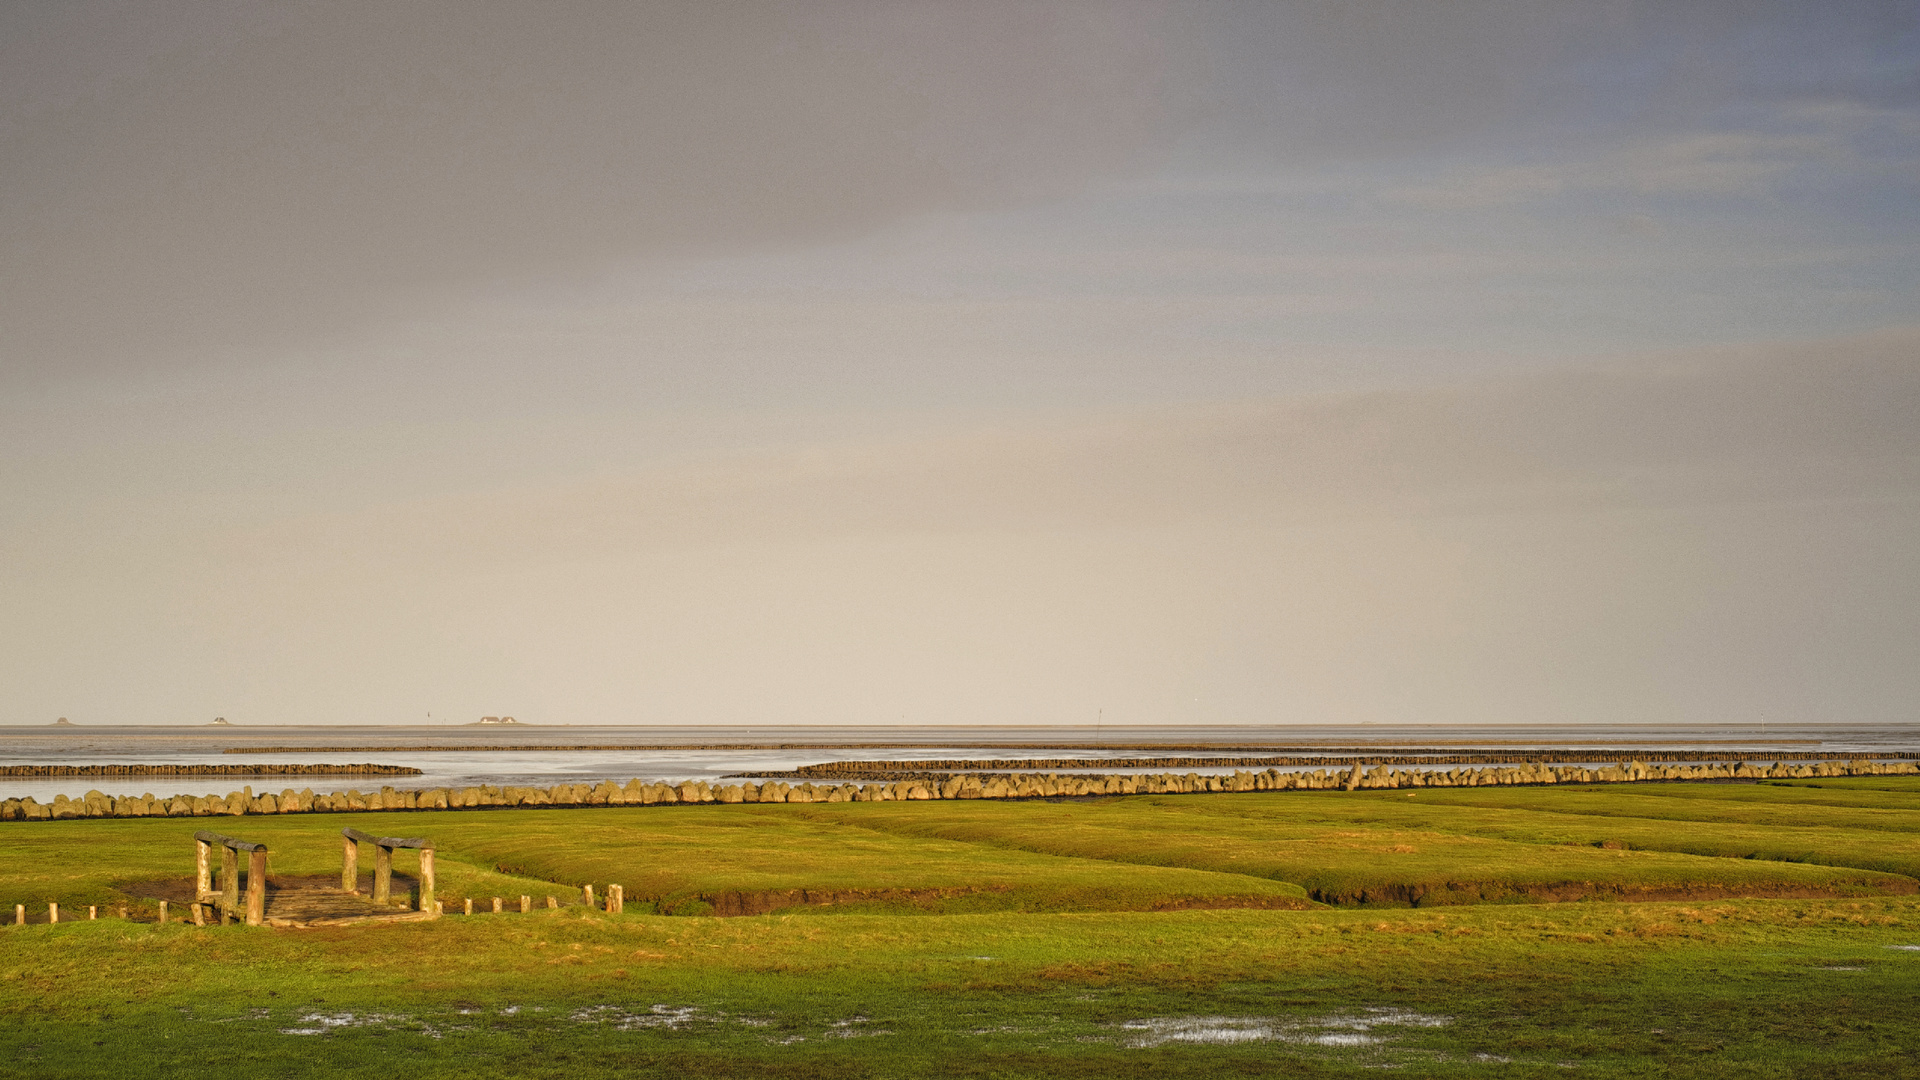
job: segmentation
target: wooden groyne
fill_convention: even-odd
[[[131,764],[59,765],[22,765],[0,766],[0,778],[27,778],[182,776],[414,776],[424,774],[419,768],[370,763],[352,764],[221,764],[153,765]]]
[[[552,787],[488,786],[316,794],[310,788],[255,795],[250,788],[224,796],[113,797],[94,790],[78,800],[58,795],[50,805],[29,798],[0,800],[0,821],[99,818],[447,810],[524,807],[650,806],[689,803],[798,803],[959,799],[1013,799],[1248,792],[1618,783],[1661,781],[1764,781],[1841,777],[1920,775],[1920,764],[1911,761],[1825,760],[1817,762],[1659,764],[1631,761],[1600,767],[1535,763],[1512,766],[1456,767],[1445,770],[1397,769],[1389,765],[1288,772],[1272,769],[1206,776],[1197,774],[1081,775],[1030,773],[985,777],[975,774],[879,783],[788,783],[776,780],[730,784],[649,782],[560,784]]]

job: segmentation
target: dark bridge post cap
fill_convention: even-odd
[[[218,845],[240,851],[268,851],[267,845],[242,840],[206,830],[199,830],[194,833],[194,839],[201,842]]]
[[[363,831],[350,827],[342,828],[342,836],[360,843],[367,843],[386,848],[410,848],[432,850],[435,846],[429,838],[411,838],[377,837]]]

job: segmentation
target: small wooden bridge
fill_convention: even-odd
[[[206,830],[196,831],[196,874],[190,913],[197,925],[211,918],[218,923],[243,922],[252,926],[313,927],[434,919],[439,913],[435,898],[434,846],[427,838],[378,837],[350,828],[343,829],[343,867],[338,881],[325,876],[274,877],[268,873],[268,847]],[[403,890],[399,904],[394,899],[393,851],[404,848],[418,851],[419,873],[410,880],[402,877]],[[358,866],[360,845],[371,845],[376,851],[374,868],[364,890]],[[211,860],[214,848],[221,850],[217,880]],[[244,884],[239,864],[241,851],[248,855]]]

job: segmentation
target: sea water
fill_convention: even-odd
[[[161,776],[28,779],[0,777],[0,798],[79,796],[94,788],[110,795],[224,794],[250,785],[256,793],[309,788],[317,792],[497,785],[551,786],[558,783],[748,779],[819,763],[854,760],[1213,757],[1256,756],[1267,750],[1366,748],[1385,754],[1428,748],[1470,748],[1517,754],[1531,748],[1594,749],[1592,764],[1616,762],[1633,750],[1819,754],[1836,758],[1871,758],[1920,750],[1920,725],[1654,727],[1650,726],[1480,727],[1399,726],[929,727],[749,727],[587,726],[516,724],[408,726],[0,726],[0,765],[386,764],[422,769],[420,776]],[[1217,774],[1235,770],[1179,765],[1169,771]],[[1145,772],[1170,770],[1093,768],[1085,771]],[[514,749],[427,749],[423,747],[509,747]],[[258,748],[256,753],[226,754],[229,748]],[[620,749],[568,749],[586,744]]]

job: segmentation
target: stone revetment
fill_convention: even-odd
[[[29,798],[0,800],[0,822],[84,818],[233,816],[267,814],[450,810],[521,807],[647,806],[692,803],[799,803],[957,799],[1016,799],[1228,792],[1338,790],[1677,781],[1751,781],[1920,774],[1920,762],[1855,760],[1818,762],[1659,764],[1631,761],[1599,767],[1533,764],[1424,770],[1396,769],[1386,764],[1306,771],[1237,771],[1227,775],[1173,774],[955,774],[947,778],[873,783],[668,783],[643,781],[561,784],[551,787],[495,786],[316,793],[311,789],[255,794],[250,787],[228,795],[110,796],[95,790],[76,800],[61,795],[48,805]]]

